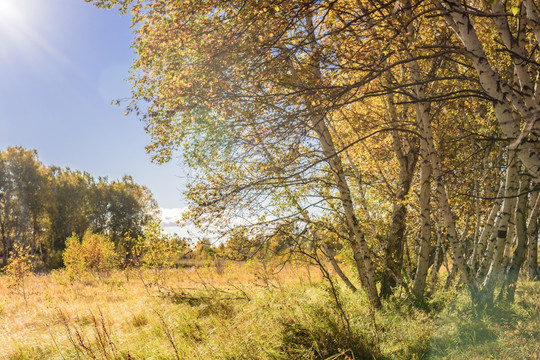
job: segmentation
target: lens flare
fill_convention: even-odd
[[[0,61],[10,61],[17,56],[23,55],[27,59],[37,62],[39,62],[42,55],[52,56],[58,62],[65,63],[66,59],[50,42],[43,33],[46,28],[37,16],[44,1],[14,0],[0,0]]]

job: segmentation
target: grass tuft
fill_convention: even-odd
[[[500,305],[493,311],[473,317],[467,294],[439,292],[425,302],[419,302],[406,294],[395,296],[384,302],[383,310],[373,311],[363,292],[353,293],[339,286],[334,295],[315,270],[293,264],[276,273],[268,266],[262,269],[273,276],[261,281],[261,268],[253,264],[225,263],[218,269],[211,266],[170,270],[163,270],[165,282],[157,288],[140,279],[152,275],[130,276],[122,272],[114,273],[104,281],[94,278],[88,281],[69,282],[60,271],[48,276],[29,276],[26,280],[27,296],[12,292],[0,278],[0,359],[122,359],[341,359],[345,360],[374,359],[485,359],[489,358],[532,359],[540,352],[540,283],[520,281],[516,293],[516,304]],[[335,294],[341,300],[343,311],[335,307]]]

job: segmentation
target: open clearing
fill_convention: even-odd
[[[343,315],[338,308],[328,283],[321,278],[316,268],[293,264],[280,268],[253,262],[243,263],[230,263],[157,272],[122,271],[100,278],[94,275],[71,282],[61,272],[25,278],[26,302],[19,289],[7,287],[7,277],[0,278],[0,339],[1,359],[216,359],[359,359],[366,358],[389,359],[482,359],[491,358],[535,359],[540,352],[540,287],[538,283],[520,282],[516,304],[475,319],[471,318],[466,295],[441,293],[422,308],[413,305],[404,294],[385,303],[385,309],[376,313],[372,312],[364,295],[339,288],[338,294],[350,326],[349,334]]]

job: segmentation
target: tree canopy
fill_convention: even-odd
[[[95,179],[89,173],[54,167],[46,167],[39,160],[36,151],[17,147],[9,147],[0,153],[0,233],[3,264],[7,264],[10,254],[17,246],[28,248],[30,252],[41,260],[42,266],[52,268],[62,266],[62,253],[66,246],[66,239],[74,234],[81,237],[89,230],[106,235],[118,246],[127,234],[134,238],[143,234],[148,224],[157,220],[157,204],[148,188],[135,183],[131,177],[127,176],[120,180],[110,182],[103,178]]]
[[[540,178],[539,64],[540,22],[536,0],[514,1],[349,1],[259,1],[87,0],[99,6],[132,13],[136,58],[131,76],[134,97],[128,107],[145,121],[152,141],[148,148],[157,162],[165,162],[179,149],[193,172],[186,195],[190,201],[190,218],[199,223],[227,225],[240,217],[256,236],[270,238],[281,231],[310,242],[314,250],[326,254],[344,281],[351,283],[332,261],[334,248],[342,249],[355,265],[360,283],[374,306],[380,306],[380,298],[403,286],[419,297],[434,289],[442,260],[448,256],[453,260],[452,274],[468,287],[475,305],[482,308],[492,302],[496,285],[502,297],[513,298],[513,284],[527,256],[529,277],[537,277],[538,217],[538,182]]]

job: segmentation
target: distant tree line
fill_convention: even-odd
[[[157,219],[158,206],[150,190],[146,187],[135,183],[131,176],[125,176],[120,180],[110,181],[106,178],[94,178],[89,173],[53,166],[48,167],[41,163],[35,150],[30,150],[20,147],[9,147],[0,153],[0,261],[5,265],[16,248],[27,247],[40,267],[50,269],[63,266],[62,254],[66,247],[66,239],[74,235],[81,237],[88,231],[99,234],[107,235],[117,248],[123,246],[123,240],[127,234],[133,239],[142,235],[146,226]]]

